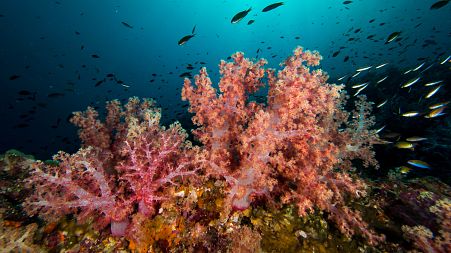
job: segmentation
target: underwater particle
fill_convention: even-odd
[[[274,3],[267,6],[261,11],[263,12],[267,12],[272,10],[278,7],[283,5],[285,3],[281,2],[276,2],[278,3]]]
[[[439,9],[443,7],[449,3],[449,0],[441,0],[437,2],[432,5],[431,5],[430,9],[433,10]]]
[[[234,24],[239,22],[240,21],[251,11],[252,7],[251,7],[247,10],[246,10],[239,12],[233,16],[232,20],[231,18],[231,23]]]
[[[133,29],[133,26],[129,24],[126,22],[122,21],[121,23],[126,27],[132,29]]]
[[[397,39],[401,32],[394,32],[392,33],[388,36],[386,41],[385,44],[387,44],[395,40],[396,39]]]

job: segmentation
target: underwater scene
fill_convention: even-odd
[[[262,252],[375,252],[451,252],[451,5],[449,0],[290,0],[278,2],[269,0],[38,0],[1,0],[0,5],[0,81],[1,85],[0,198],[0,252],[222,252],[239,253]]]

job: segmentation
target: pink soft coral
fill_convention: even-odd
[[[94,217],[97,227],[103,227],[111,223],[112,233],[117,234],[124,234],[131,214],[135,212],[135,205],[139,207],[136,211],[148,216],[152,215],[157,204],[172,197],[166,191],[181,180],[193,175],[198,168],[193,160],[202,160],[196,157],[201,155],[199,149],[193,147],[186,139],[187,135],[178,122],[167,128],[160,126],[160,111],[155,108],[153,100],[145,100],[141,103],[138,98],[131,98],[123,110],[118,100],[107,103],[108,114],[105,123],[101,122],[96,111],[90,107],[86,112],[76,112],[71,121],[81,128],[79,132],[84,147],[75,154],[71,155],[61,152],[53,158],[59,165],[49,165],[38,161],[34,166],[35,170],[28,181],[30,186],[34,188],[34,193],[25,203],[25,209],[31,214],[37,214],[46,219],[56,219],[65,214],[75,214],[80,221],[85,221],[87,217]]]
[[[256,196],[270,196],[272,200],[281,197],[283,202],[292,202],[297,204],[300,216],[316,208],[327,211],[343,233],[350,236],[358,230],[372,242],[382,239],[366,229],[367,225],[358,213],[346,207],[345,202],[348,197],[355,198],[365,194],[365,185],[362,181],[352,178],[348,172],[351,167],[351,160],[357,158],[363,159],[365,165],[377,165],[371,146],[378,138],[375,132],[368,129],[374,124],[369,114],[369,107],[364,98],[360,99],[352,120],[348,122],[349,114],[343,110],[345,99],[343,87],[325,83],[328,77],[321,69],[309,70],[320,63],[321,56],[316,52],[305,51],[299,46],[285,62],[285,67],[276,74],[273,70],[263,68],[267,61],[261,60],[255,63],[244,57],[243,53],[237,53],[232,56],[233,62],[221,62],[220,67],[221,79],[219,84],[220,94],[213,88],[205,67],[195,78],[195,86],[186,78],[181,97],[190,102],[189,110],[195,114],[192,121],[200,127],[192,132],[203,144],[208,153],[206,165],[208,175],[225,179],[229,185],[229,201],[234,209],[246,209]],[[269,87],[267,103],[262,105],[251,100],[250,95],[263,86],[266,77]]]

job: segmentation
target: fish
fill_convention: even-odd
[[[50,98],[55,98],[65,96],[65,95],[64,93],[54,92],[56,93],[51,93],[46,96]]]
[[[99,80],[95,85],[95,87],[97,87],[101,85],[105,80],[104,78],[103,80]]]
[[[393,41],[393,40],[397,39],[401,32],[394,32],[388,36],[386,41],[385,44],[387,44]]]
[[[192,76],[191,72],[185,72],[181,74],[180,73],[179,77],[191,77]]]
[[[400,87],[402,88],[406,88],[411,86],[417,82],[421,79],[421,77],[417,77],[417,78],[412,79],[407,82]]]
[[[379,108],[386,104],[388,100],[388,99],[384,101],[377,105],[376,107]]]
[[[383,126],[380,128],[376,130],[376,134],[377,134],[383,130],[386,126],[385,124],[384,126]]]
[[[252,7],[251,7],[247,10],[246,10],[239,12],[233,16],[232,20],[231,18],[231,23],[233,24],[237,23],[243,19],[252,9]]]
[[[430,82],[423,85],[427,87],[428,86],[433,86],[442,82],[443,82],[443,80],[439,80],[441,81]]]
[[[274,3],[269,5],[264,8],[263,8],[262,12],[267,12],[272,10],[283,5],[285,3],[281,2],[276,2],[278,3]]]
[[[358,72],[353,75],[352,74],[352,78],[353,78],[359,75],[361,72]]]
[[[416,67],[417,68],[412,69],[412,71],[416,71],[420,69],[420,68],[424,66],[425,62],[423,62],[423,63]]]
[[[449,55],[446,59],[439,63],[442,65],[444,64],[451,59],[451,55]]]
[[[438,92],[438,90],[444,85],[439,85],[441,86],[438,86],[429,92],[425,97],[427,99],[431,97]]]
[[[333,53],[332,57],[336,57],[340,52],[341,51],[337,51]]]
[[[347,77],[349,75],[344,75],[346,76],[343,76],[339,78],[338,77],[338,81],[340,81]]]
[[[400,173],[405,174],[406,174],[411,171],[411,168],[410,168],[406,166],[401,166],[399,167],[398,168]]]
[[[349,60],[349,56],[345,56],[343,61],[346,62]]]
[[[100,56],[96,54],[92,54],[91,57],[93,58],[97,58],[95,59],[100,58]]]
[[[20,76],[21,75],[11,75],[9,78],[9,80],[12,80],[10,81],[18,79]]]
[[[443,112],[447,106],[443,106],[441,107],[440,107],[431,111],[426,115],[425,114],[425,118],[433,118],[441,116],[445,114],[444,112],[443,114]]]
[[[449,3],[449,0],[441,0],[437,2],[432,5],[431,5],[430,9],[433,10],[439,9],[443,7]]]
[[[447,105],[447,103],[448,105],[450,101],[445,101],[447,102],[442,102],[434,104],[429,106],[428,108],[432,110],[440,108]]]
[[[409,160],[407,163],[411,165],[419,168],[430,169],[431,169],[430,165],[427,163],[423,161],[419,160]]]
[[[385,77],[377,81],[377,85],[378,84],[384,81],[389,77],[387,76],[385,76]]]
[[[368,82],[367,84],[359,89],[353,96],[356,96],[370,84]]]
[[[404,141],[400,141],[395,144],[395,146],[396,148],[401,149],[409,149],[413,151],[414,151],[414,144],[409,142]]]
[[[358,72],[360,72],[371,69],[373,67],[371,66],[366,66],[368,67],[363,67],[356,70]]]
[[[196,25],[195,25],[192,30],[192,34],[188,35],[187,35],[183,37],[178,41],[178,45],[180,45],[180,46],[185,44],[186,43],[192,38],[195,36],[195,31]]]
[[[413,137],[406,138],[406,141],[411,142],[417,142],[427,140],[427,138],[423,137],[415,136],[411,136]]]
[[[346,0],[348,1],[344,1],[343,4],[346,5],[352,3],[352,1]]]
[[[126,27],[132,29],[133,29],[133,26],[129,24],[126,22],[122,21],[121,23]]]
[[[249,20],[247,24],[248,25],[250,25],[256,21],[254,20]]]
[[[385,63],[381,64],[375,67],[377,69],[381,68],[387,65],[388,65],[388,63]]]
[[[415,117],[420,115],[421,114],[417,111],[408,111],[410,112],[406,112],[402,114],[401,115],[401,116],[406,117]]]
[[[366,82],[364,83],[352,86],[352,88],[360,88],[368,84],[370,82]]]
[[[33,93],[27,90],[22,90],[17,93],[22,96],[27,96],[32,94]]]

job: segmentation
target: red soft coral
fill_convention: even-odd
[[[346,199],[358,197],[365,193],[365,184],[361,181],[352,179],[347,173],[351,166],[351,160],[357,158],[362,159],[365,165],[377,165],[371,146],[378,139],[374,130],[369,130],[373,123],[368,114],[368,103],[362,98],[354,116],[355,120],[348,122],[349,114],[343,110],[345,100],[344,87],[326,83],[328,76],[319,69],[309,70],[319,64],[321,57],[317,52],[305,51],[299,46],[285,62],[283,69],[276,74],[274,70],[262,68],[267,61],[261,60],[255,63],[244,57],[243,53],[237,53],[232,56],[233,62],[221,62],[220,67],[221,79],[219,84],[220,94],[213,87],[204,67],[195,78],[195,86],[186,78],[182,92],[182,99],[190,102],[190,112],[194,113],[193,121],[200,127],[192,132],[203,143],[208,155],[206,163],[208,175],[225,179],[229,185],[229,201],[234,209],[246,209],[256,196],[266,195],[274,199],[280,196],[283,201],[297,204],[300,216],[315,208],[328,211],[342,232],[349,236],[358,230],[372,241],[379,239],[366,229],[367,224],[363,222],[358,212],[354,212],[345,206]],[[261,104],[251,101],[251,95],[264,85],[265,77],[269,85],[267,103]]]

